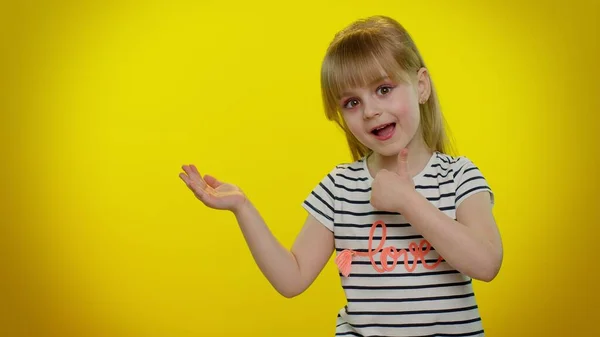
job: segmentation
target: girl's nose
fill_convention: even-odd
[[[363,115],[365,119],[370,119],[378,116],[381,115],[381,108],[375,105],[365,105]]]

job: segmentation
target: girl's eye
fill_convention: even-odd
[[[388,86],[382,86],[377,89],[377,92],[380,94],[385,95],[391,92],[392,91],[392,87]]]
[[[354,99],[350,99],[352,100],[349,100],[344,104],[344,108],[348,109],[352,108],[356,105],[358,104],[358,100]]]

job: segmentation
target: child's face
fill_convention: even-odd
[[[366,147],[383,156],[396,156],[399,151],[410,143],[418,132],[420,119],[419,102],[423,97],[424,87],[419,79],[423,75],[421,71],[416,81],[410,83],[396,82],[385,76],[379,80],[365,87],[355,88],[344,93],[339,101],[340,107],[345,121],[350,131]]]

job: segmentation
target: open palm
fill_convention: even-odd
[[[242,191],[236,186],[232,184],[221,182],[212,176],[206,175],[202,177],[194,165],[183,165],[182,168],[185,173],[180,173],[179,176],[185,183],[189,189],[193,192],[195,196],[207,206],[214,209],[227,210],[233,210],[243,204],[246,199]]]

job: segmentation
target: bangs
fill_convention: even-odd
[[[322,74],[323,87],[324,93],[330,103],[341,98],[342,93],[353,88],[366,86],[387,77],[395,81],[407,81],[406,70],[402,65],[398,63],[394,55],[399,55],[393,46],[385,46],[381,43],[367,34],[358,34],[348,37],[331,50],[323,65]]]

